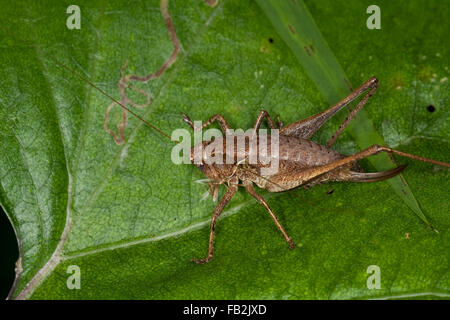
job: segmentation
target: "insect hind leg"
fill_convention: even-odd
[[[415,160],[433,164],[436,165],[445,167],[450,168],[450,164],[448,163],[432,159],[430,159],[400,151],[387,147],[379,147],[381,150],[390,153],[398,155],[404,157],[410,158]]]
[[[371,89],[364,99],[363,97],[364,102],[360,102],[353,112],[353,115],[349,116],[334,135],[330,140],[329,144],[331,146],[348,123],[367,101],[367,100],[375,91],[379,80],[375,77],[371,77],[359,87],[352,92],[345,98],[339,102],[324,111],[305,119],[295,122],[283,127],[280,131],[280,134],[288,136],[294,136],[306,139],[308,139],[316,132],[335,114],[368,90]]]
[[[243,184],[247,191],[259,202],[266,208],[269,213],[271,217],[282,234],[284,238],[289,245],[289,249],[294,249],[296,245],[286,232],[280,223],[278,219],[267,203],[261,195],[260,195],[254,190],[252,182],[246,181],[244,181]]]
[[[370,97],[374,94],[377,88],[377,82],[372,83],[372,89],[368,92],[358,104],[350,113],[346,118],[343,123],[339,126],[338,130],[334,133],[330,139],[327,144],[327,147],[331,147],[345,128],[346,128],[349,123],[356,115],[362,108],[367,102]]]
[[[377,145],[372,145],[372,146],[353,155],[344,157],[344,158],[335,161],[328,164],[308,169],[299,171],[298,173],[291,175],[292,181],[296,181],[296,185],[292,185],[291,187],[295,187],[307,184],[315,179],[332,171],[354,162],[382,152],[386,152],[398,155],[416,160],[450,168],[450,164],[443,162],[418,156],[393,149]]]

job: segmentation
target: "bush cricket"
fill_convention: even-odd
[[[374,145],[353,155],[347,156],[334,151],[331,147],[348,124],[362,108],[377,89],[378,81],[376,77],[372,77],[342,100],[324,111],[305,119],[284,126],[279,119],[275,122],[265,110],[260,111],[253,128],[253,135],[257,137],[261,124],[265,119],[270,129],[279,129],[279,151],[277,155],[280,164],[278,172],[268,175],[261,172],[265,165],[259,164],[251,164],[246,161],[236,161],[226,164],[210,164],[206,161],[195,164],[207,178],[211,194],[216,200],[220,185],[225,185],[227,189],[214,210],[211,219],[207,256],[202,259],[192,259],[195,263],[202,264],[207,263],[213,258],[215,229],[217,220],[223,210],[237,192],[239,186],[244,187],[248,193],[264,206],[291,249],[295,248],[295,244],[263,197],[256,192],[253,185],[271,192],[280,192],[290,190],[302,186],[309,187],[330,181],[369,182],[381,181],[395,176],[405,169],[405,165],[386,171],[371,173],[364,173],[358,165],[358,160],[383,152],[397,155],[449,168],[450,164],[395,150],[384,146]],[[317,131],[335,114],[364,93],[366,93],[333,135],[325,146],[309,140],[313,134]],[[126,112],[137,118],[149,127],[167,138],[171,139],[169,135],[163,132],[128,108],[124,105],[131,100],[124,99],[124,90],[126,83],[122,82],[122,100],[118,101],[87,79],[42,50],[38,46],[30,44],[60,67],[68,71],[110,99],[113,104],[117,104]],[[182,114],[183,119],[193,130],[202,129],[217,121],[225,133],[230,127],[224,117],[219,114],[214,115],[199,128],[194,127],[194,123],[186,114]],[[226,140],[217,138],[212,140],[202,142],[202,146],[207,146],[212,143],[223,143],[226,151]],[[224,157],[238,158],[236,154],[237,150],[233,149],[232,154],[223,153]],[[194,161],[195,146],[191,148],[190,160]],[[175,46],[171,62],[175,59],[179,47]],[[145,81],[152,77],[148,75],[141,80],[136,77],[130,80]],[[124,140],[121,134],[120,140],[113,137],[116,142]],[[247,147],[242,152],[246,155],[249,151]],[[176,37],[174,31],[172,36],[175,44]],[[171,24],[170,17],[165,22]],[[105,121],[105,130],[111,133],[107,128]],[[269,133],[268,140],[273,137]],[[201,155],[203,159],[209,155]],[[173,26],[168,29],[173,31]]]
[[[418,156],[389,148],[384,146],[374,145],[351,156],[346,156],[334,151],[331,147],[348,124],[376,91],[379,80],[375,77],[371,77],[341,101],[322,112],[305,119],[284,126],[279,119],[275,122],[265,110],[260,111],[253,128],[254,135],[258,135],[258,130],[265,119],[270,129],[279,129],[279,156],[280,166],[277,173],[270,175],[265,175],[260,172],[264,165],[237,161],[237,154],[222,155],[236,160],[231,164],[208,164],[204,162],[195,164],[202,172],[206,176],[212,197],[217,199],[219,185],[225,185],[227,190],[218,203],[212,214],[207,256],[202,259],[191,259],[200,265],[209,262],[213,257],[214,248],[213,246],[215,230],[217,220],[223,210],[237,192],[239,186],[244,187],[248,193],[265,207],[291,249],[295,249],[295,244],[263,197],[255,191],[253,184],[270,192],[280,192],[290,190],[302,186],[311,187],[317,184],[332,181],[367,182],[381,181],[395,176],[404,170],[407,165],[402,165],[390,170],[372,173],[366,173],[362,171],[357,161],[378,153],[385,152],[449,168],[450,164],[443,162]],[[310,140],[311,136],[323,126],[331,117],[365,92],[368,92],[360,101],[333,135],[325,146]],[[75,75],[103,94],[149,127],[170,140],[170,136],[143,119],[128,108],[83,77],[67,67],[57,62],[62,67],[69,70]],[[221,114],[215,114],[202,124],[201,130],[217,121],[224,132],[231,128]],[[209,141],[203,141],[202,145],[207,146],[213,142],[225,144],[223,150],[226,150],[226,139],[215,138]],[[192,129],[197,130],[192,121],[187,114],[182,114],[183,119]],[[196,145],[191,148],[190,160],[193,161]],[[248,144],[243,154],[248,154]],[[202,153],[202,159],[209,156]]]
[[[295,248],[295,244],[280,223],[276,216],[262,196],[255,191],[253,184],[270,192],[281,192],[303,186],[309,187],[330,181],[371,182],[381,181],[395,176],[405,169],[405,164],[390,170],[372,173],[362,172],[357,161],[382,152],[386,152],[450,168],[450,164],[426,158],[395,150],[384,146],[374,145],[362,151],[350,156],[345,156],[330,148],[343,130],[376,90],[378,82],[377,78],[372,77],[341,101],[324,111],[311,117],[283,126],[280,121],[274,122],[265,110],[260,112],[253,128],[256,135],[264,118],[271,129],[280,129],[278,157],[279,155],[280,166],[278,172],[271,175],[265,175],[261,173],[262,166],[236,162],[232,164],[225,164],[221,165],[204,163],[196,164],[210,181],[211,194],[216,196],[218,185],[227,184],[227,191],[219,202],[213,213],[211,221],[209,244],[207,256],[203,259],[192,259],[197,263],[205,263],[211,260],[213,256],[213,245],[216,222],[222,211],[237,191],[239,186],[243,186],[255,199],[265,207],[291,249]],[[366,91],[368,92],[353,110],[332,136],[326,146],[321,145],[310,140],[311,136],[332,116]],[[215,115],[203,124],[203,128],[215,121],[219,122],[224,131],[230,128],[223,116]],[[194,129],[193,122],[187,115],[183,115],[185,121]],[[204,142],[205,146],[212,141]],[[247,145],[245,153],[249,152]],[[195,153],[193,147],[191,154]]]

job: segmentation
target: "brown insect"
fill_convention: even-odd
[[[224,208],[236,193],[239,186],[243,186],[253,197],[265,207],[291,249],[295,248],[295,244],[283,227],[276,216],[262,196],[255,191],[253,184],[270,192],[281,192],[301,186],[310,187],[317,184],[332,181],[373,182],[388,179],[400,173],[406,165],[382,172],[370,173],[363,172],[356,161],[381,152],[386,152],[450,168],[450,164],[413,155],[382,146],[374,145],[362,151],[350,156],[343,155],[330,148],[343,130],[376,90],[378,79],[373,76],[343,100],[326,110],[309,118],[285,126],[278,120],[276,124],[265,110],[260,111],[253,129],[256,136],[264,118],[271,129],[279,129],[279,153],[271,156],[279,158],[279,169],[276,173],[269,175],[262,174],[261,170],[264,166],[260,164],[252,164],[245,162],[235,162],[231,164],[210,164],[206,161],[196,164],[208,179],[210,187],[210,193],[216,198],[219,185],[226,184],[227,191],[217,205],[213,213],[211,221],[208,253],[204,259],[192,259],[197,263],[205,263],[211,260],[213,256],[213,245],[216,222]],[[308,139],[332,116],[369,89],[369,91],[352,111],[336,132],[325,147]],[[224,132],[230,128],[224,117],[220,115],[215,115],[202,125],[202,129],[216,121],[220,124]],[[242,153],[248,157],[249,149],[247,144],[244,150],[238,150],[235,146],[231,158],[237,159],[237,153]],[[227,150],[225,139],[216,139],[202,143],[204,147],[213,142],[224,144],[223,150]],[[183,114],[184,119],[194,130],[194,125],[192,121],[187,115]],[[191,162],[194,158],[195,145],[191,151]],[[203,154],[202,159],[208,158],[208,154]],[[225,152],[224,157],[229,156]]]
[[[406,153],[382,146],[374,145],[349,157],[330,149],[343,130],[376,91],[378,80],[373,76],[341,101],[323,112],[302,120],[283,126],[280,120],[274,122],[266,111],[260,111],[253,129],[253,134],[256,136],[264,118],[271,129],[279,129],[279,152],[274,155],[268,150],[272,157],[277,155],[279,162],[279,170],[275,173],[268,175],[262,174],[263,164],[251,164],[246,161],[235,161],[229,164],[209,164],[205,161],[196,164],[207,178],[213,198],[217,198],[219,185],[224,184],[227,188],[226,192],[218,203],[213,213],[211,221],[208,252],[206,257],[202,259],[192,259],[197,263],[205,263],[211,260],[213,256],[213,245],[216,222],[224,208],[230,201],[237,191],[239,186],[243,186],[253,197],[265,207],[291,249],[295,248],[295,243],[283,228],[275,214],[261,195],[255,191],[253,184],[270,192],[280,192],[296,188],[300,186],[310,187],[320,183],[331,181],[374,182],[390,178],[400,173],[407,166],[403,165],[390,170],[373,173],[363,173],[356,161],[381,152],[386,152],[450,168],[450,164]],[[366,91],[369,91],[361,100],[332,136],[326,146],[317,143],[309,140],[316,131],[335,114]],[[118,101],[84,77],[71,69],[35,45],[31,44],[37,50],[56,64],[74,75],[110,99],[124,110],[140,120],[146,125],[167,138],[172,139],[168,135],[141,117],[125,106],[128,102],[121,86],[122,100]],[[216,114],[203,124],[201,130],[214,122],[218,122],[225,133],[230,127],[222,115]],[[231,156],[225,152],[222,156],[237,159],[237,153],[243,154],[245,159],[249,151],[247,146],[242,150],[233,149]],[[226,151],[226,139],[218,138],[201,143],[205,147],[214,142],[223,144]],[[195,130],[193,122],[187,115],[183,114],[184,121]],[[113,138],[117,142],[123,142],[123,136]],[[194,158],[195,146],[191,150],[191,162]],[[269,146],[272,135],[270,134],[267,139]],[[177,46],[175,45],[173,56],[176,56]],[[170,19],[166,19],[166,23],[171,26]],[[146,81],[146,79],[135,78],[139,81]],[[105,120],[105,129],[109,130]]]

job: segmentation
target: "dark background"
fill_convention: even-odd
[[[17,242],[14,231],[10,222],[2,207],[0,205],[0,241],[1,245],[0,258],[0,299],[4,299],[6,298],[13,283],[15,276],[14,267],[15,269],[15,263],[18,258],[18,249]]]

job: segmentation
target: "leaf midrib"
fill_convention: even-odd
[[[74,188],[68,183],[68,193],[66,218],[66,222],[61,234],[65,234],[68,236],[61,238],[50,258],[33,277],[28,284],[36,282],[35,286],[26,286],[24,290],[18,295],[32,295],[35,289],[39,287],[43,280],[48,277],[59,263],[63,260],[60,254],[63,250],[69,234],[75,223],[71,221],[70,212],[73,212],[72,201],[68,200],[72,198]],[[102,178],[95,188],[91,197],[87,200],[85,205],[81,207],[79,215],[94,202],[101,193],[102,189],[114,168],[116,167],[121,154],[124,149],[129,147],[138,131],[144,125],[140,122],[132,131],[129,138],[117,152]],[[73,171],[76,172],[85,143],[85,139],[87,128],[87,123],[89,112],[91,109],[92,86],[86,92],[88,108],[85,113],[82,129],[75,154],[75,159]],[[165,87],[170,83],[180,66],[198,42],[194,42],[190,49],[186,50],[180,58],[178,62],[174,67],[172,71],[166,79],[153,102],[154,105],[159,99]],[[204,26],[199,34],[203,36],[211,22],[216,16],[218,11],[222,8],[224,1],[221,1],[220,5],[215,8],[203,26]],[[65,157],[65,164],[67,173],[70,177],[70,172],[69,163],[67,157],[67,151],[64,144],[61,130],[60,119],[56,116],[59,130],[59,134],[64,151]],[[95,59],[91,58],[89,63],[95,72],[94,63]],[[52,94],[53,109],[57,115],[54,97]],[[151,108],[143,114],[145,119],[152,111]],[[47,79],[43,73],[49,92],[52,92]],[[42,65],[44,64],[38,52],[36,54]],[[77,185],[75,182],[76,173],[73,176],[73,186]],[[103,16],[103,11],[100,15],[99,22]],[[201,36],[196,38],[201,40]],[[97,47],[97,41],[94,47]]]
[[[130,135],[119,149],[103,175],[92,193],[92,195],[79,210],[79,215],[82,215],[97,199],[106,183],[119,162],[120,157],[122,152],[132,144],[137,133],[144,125],[141,121],[131,131]],[[189,54],[198,42],[194,42],[189,49],[180,52],[181,56],[178,57],[177,61],[169,75],[165,80],[162,85],[156,96],[153,100],[147,111],[143,115],[144,120],[153,111],[151,106],[156,104],[165,88],[171,81],[184,61],[189,55]],[[197,39],[201,39],[203,34],[205,33],[210,23],[210,19],[216,17],[216,13],[223,6],[224,0],[215,9],[203,26],[205,26],[199,34]]]

